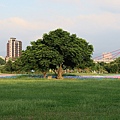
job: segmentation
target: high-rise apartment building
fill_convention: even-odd
[[[15,39],[17,38],[10,38],[10,40],[8,40],[7,47],[7,53],[6,60],[10,59],[14,60],[20,56],[21,56],[22,46],[22,42],[17,40]]]

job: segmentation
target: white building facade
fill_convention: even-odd
[[[10,40],[8,40],[7,47],[7,53],[6,60],[10,59],[14,60],[19,57],[21,56],[22,48],[22,42],[17,40],[15,39],[17,38],[10,38]]]

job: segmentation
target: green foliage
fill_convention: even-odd
[[[4,65],[5,64],[5,60],[0,57],[0,65]]]
[[[107,64],[103,62],[99,62],[101,63],[95,63],[92,69],[92,70],[97,72],[98,73],[107,73],[108,72],[105,67],[106,67]]]
[[[105,69],[109,72],[107,73],[120,73],[120,57],[118,58],[114,61],[105,65]]]
[[[79,38],[74,34],[70,35],[70,33],[66,31],[64,31],[61,29],[57,29],[57,30],[49,32],[48,34],[44,34],[42,42],[44,44],[47,46],[51,47],[55,50],[59,52],[59,56],[60,55],[62,60],[60,64],[62,64],[62,68],[64,64],[67,68],[75,68],[77,65],[78,67],[82,64],[86,64],[90,61],[91,55],[93,51],[93,46],[86,42],[87,41],[81,38]]]
[[[12,65],[13,64],[11,60],[10,60],[7,62],[6,63],[4,67],[4,69],[7,73],[8,72],[12,73],[13,70]]]
[[[4,65],[0,65],[0,72],[3,73],[4,71]]]

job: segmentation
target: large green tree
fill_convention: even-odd
[[[57,29],[53,31],[51,31],[48,33],[44,34],[42,39],[39,39],[36,41],[31,42],[31,46],[28,46],[26,50],[24,51],[23,52],[22,57],[21,57],[25,68],[26,65],[28,69],[39,69],[44,73],[45,73],[50,69],[56,70],[57,72],[57,78],[62,78],[62,72],[63,67],[66,68],[72,68],[79,67],[82,65],[89,65],[91,60],[91,56],[93,51],[93,46],[91,45],[85,40],[76,36],[76,34],[71,34],[68,32],[61,29]]]
[[[86,64],[87,63],[91,60],[91,56],[93,51],[93,47],[92,45],[88,45],[90,44],[85,40],[76,36],[76,34],[72,34],[72,36],[69,32],[65,31],[61,30],[63,29],[57,29],[57,30],[49,32],[48,34],[44,34],[43,36],[42,43],[46,45],[47,46],[51,47],[55,50],[59,52],[59,56],[60,55],[62,60],[60,64],[58,64],[59,67],[58,72],[58,76],[56,77],[61,78],[62,76],[62,70],[63,66],[67,66],[65,67],[70,68],[78,67],[82,64]]]

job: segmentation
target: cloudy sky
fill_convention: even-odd
[[[110,52],[116,50],[120,48],[120,0],[0,0],[0,56],[6,56],[6,44],[8,41],[10,37],[16,37],[17,39],[22,41],[23,45],[23,49],[26,49],[26,46],[30,45],[30,41],[34,41],[42,37],[43,34],[61,27],[64,30],[66,30],[72,34],[75,33],[78,37],[83,38],[88,42],[94,46],[94,52],[93,57],[99,56],[100,55],[104,52]]]

